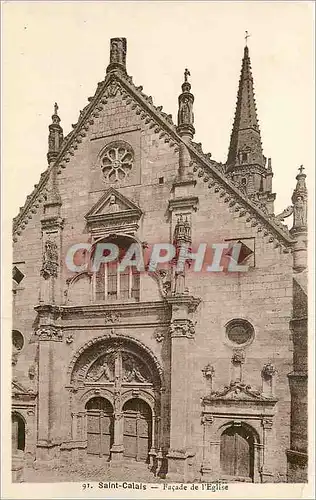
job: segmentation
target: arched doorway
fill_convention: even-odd
[[[12,454],[14,454],[18,453],[18,450],[23,451],[25,450],[25,423],[22,417],[17,413],[13,413],[12,416]]]
[[[94,397],[88,401],[86,405],[87,415],[87,454],[109,457],[110,456],[110,452],[114,439],[113,412],[113,408],[110,402],[104,398],[100,397]]]
[[[134,460],[147,462],[149,457],[149,453],[152,443],[152,413],[148,404],[144,401],[138,398],[134,398],[126,402],[123,407],[124,421],[123,441],[124,451],[124,456]]]
[[[233,426],[235,425],[229,427],[222,433],[220,441],[220,461],[222,473],[228,476],[234,477],[235,481],[239,479],[243,480],[253,480],[254,470],[254,438],[252,433],[242,426]]]

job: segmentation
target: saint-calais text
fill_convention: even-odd
[[[220,481],[215,481],[212,483],[166,483],[150,484],[135,482],[102,482],[102,481],[98,483],[98,489],[113,489],[136,490],[156,489],[164,491],[200,491],[210,491],[208,492],[227,491],[228,489],[228,483]],[[94,485],[91,483],[82,483],[82,490],[92,489]]]
[[[242,246],[240,242],[236,242],[214,243],[210,246],[205,243],[200,243],[195,251],[187,244],[175,245],[167,243],[159,243],[144,247],[137,243],[132,243],[123,253],[119,246],[111,242],[94,243],[96,244],[84,243],[78,243],[71,246],[68,250],[65,259],[66,265],[70,271],[75,273],[90,272],[94,273],[99,271],[101,264],[119,263],[118,267],[120,272],[124,272],[128,266],[133,266],[140,272],[155,272],[159,265],[171,263],[177,272],[183,271],[185,266],[189,265],[195,273],[203,271],[212,272],[220,272],[224,271],[233,272],[244,272],[248,271],[248,266],[244,264],[240,265],[241,259],[241,250]]]

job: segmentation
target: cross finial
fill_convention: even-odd
[[[58,105],[55,101],[54,108],[54,114],[57,115],[58,111],[59,107],[58,109]]]
[[[192,76],[190,74],[190,72],[186,67],[184,74],[185,83],[186,82],[188,82],[188,76]]]
[[[247,47],[247,42],[249,37],[251,36],[246,29],[245,34],[245,44]]]
[[[302,166],[304,165],[301,165],[298,170],[299,170],[300,174],[301,174],[304,172],[302,171],[306,169]]]

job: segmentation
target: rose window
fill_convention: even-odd
[[[110,144],[106,147],[101,160],[101,165],[102,171],[106,179],[112,182],[121,181],[125,179],[129,174],[133,166],[134,156],[132,147],[128,144],[122,141],[118,141]]]

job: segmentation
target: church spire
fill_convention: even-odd
[[[236,109],[233,127],[230,142],[227,163],[227,171],[230,172],[237,166],[244,165],[253,165],[265,167],[265,160],[263,154],[255,100],[253,78],[251,70],[251,65],[248,46],[244,46],[244,53],[237,97]]]
[[[48,149],[47,158],[49,163],[56,159],[61,148],[62,143],[63,139],[63,130],[60,124],[60,118],[58,115],[58,106],[56,102],[54,105],[54,113],[52,116],[52,122],[49,126]]]

